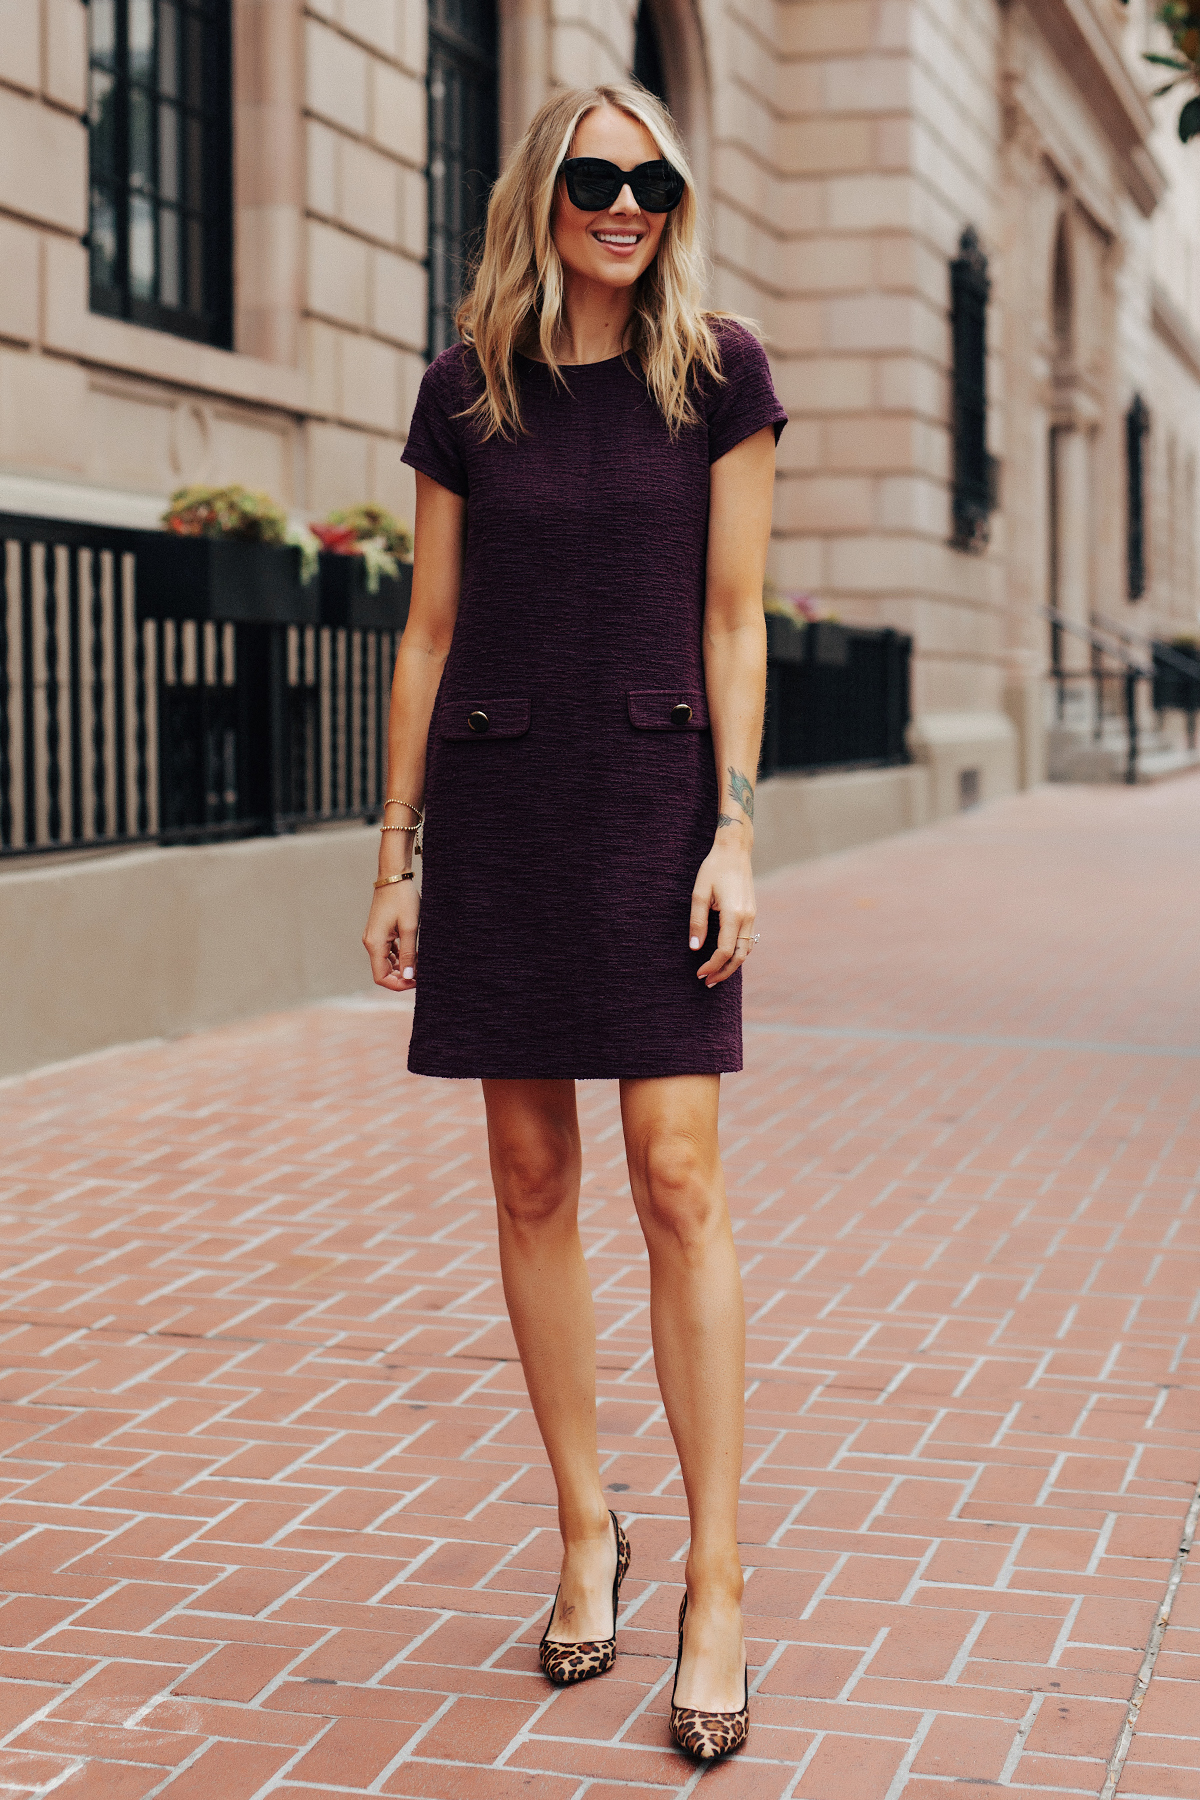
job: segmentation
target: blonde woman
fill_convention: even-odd
[[[687,1495],[690,1535],[671,1720],[676,1742],[702,1759],[738,1748],[749,1730],[736,1513],[743,1443],[744,1314],[718,1147],[719,1075],[741,1068],[740,968],[754,943],[753,796],[764,696],[765,630],[761,603],[777,437],[784,420],[761,348],[746,329],[701,308],[693,180],[670,115],[636,84],[564,92],[542,107],[493,191],[480,269],[457,318],[462,339],[425,372],[404,457],[418,472],[413,599],[392,688],[387,806],[376,890],[364,939],[378,984],[417,995],[408,1067],[426,1075],[483,1079],[505,1298],[558,1495],[562,1577],[539,1653],[548,1678],[562,1684],[605,1673],[615,1659],[617,1597],[630,1545],[605,1499],[597,1461],[594,1313],[577,1220],[581,1173],[575,1080],[618,1079],[630,1186],[649,1254],[654,1364]],[[418,808],[427,805],[420,943],[411,858]]]

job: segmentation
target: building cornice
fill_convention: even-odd
[[[1133,77],[1115,34],[1092,0],[1040,0],[1028,9],[1038,28],[1075,81],[1118,153],[1125,184],[1136,205],[1146,217],[1152,213],[1166,188],[1167,179],[1147,145],[1155,125],[1148,101]]]

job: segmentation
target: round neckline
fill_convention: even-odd
[[[632,352],[622,352],[612,357],[591,362],[576,364],[559,363],[560,371],[573,373],[583,370],[605,368],[617,363],[628,363],[628,359]],[[516,355],[523,361],[536,368],[549,371],[549,365],[543,360],[533,358],[517,350]]]

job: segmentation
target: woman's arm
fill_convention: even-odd
[[[386,795],[418,805],[423,805],[427,738],[436,694],[453,635],[460,597],[466,512],[465,500],[418,472],[412,594],[408,620],[397,656],[390,700]],[[397,992],[414,987],[419,903],[415,882],[400,882],[376,889],[363,939],[376,983]],[[380,837],[379,875],[397,874],[412,867],[414,835],[411,831],[386,831]],[[385,824],[416,824],[415,815],[402,807],[390,807],[385,814]]]
[[[707,934],[710,909],[719,909],[720,927],[716,951],[697,971],[709,988],[726,979],[745,961],[756,914],[750,855],[753,841],[754,787],[761,745],[766,673],[766,633],[762,595],[771,522],[775,457],[775,431],[767,426],[718,459],[711,468],[704,648],[707,694],[720,799],[712,849],[699,870],[692,898],[690,934],[691,948],[700,948]]]

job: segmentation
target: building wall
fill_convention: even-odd
[[[1143,51],[1168,47],[1147,0],[1095,0],[1094,19],[1122,55],[1128,91],[1122,113],[1087,59],[1066,54],[1064,37],[1052,30],[1056,9],[1017,2],[1007,10],[1002,77],[1010,123],[1004,150],[1006,213],[1001,281],[1008,313],[1008,408],[1012,430],[1005,486],[1010,696],[1046,660],[1048,629],[1031,609],[1054,603],[1082,624],[1095,615],[1141,637],[1178,634],[1197,620],[1197,382],[1200,378],[1200,298],[1194,273],[1200,245],[1200,163],[1177,139],[1178,93],[1150,106],[1145,97],[1157,76],[1143,60]],[[1127,588],[1125,415],[1136,393],[1149,405],[1152,423],[1146,454],[1148,587],[1144,598],[1131,600]],[[1056,329],[1055,254],[1060,233],[1067,250],[1069,342]],[[1062,662],[1069,668],[1086,669],[1090,650],[1082,639],[1063,639]],[[1049,465],[1058,455],[1056,499]]]
[[[235,0],[236,349],[229,353],[88,312],[85,234],[87,221],[87,10],[80,0],[6,0],[0,37],[0,505],[34,511],[40,506],[152,523],[171,489],[190,481],[243,481],[312,516],[354,499],[377,498],[411,517],[413,485],[398,458],[420,375],[425,334],[424,6],[413,0]]]
[[[760,262],[774,272],[765,307],[784,398],[794,420],[782,443],[776,567],[783,586],[804,589],[851,623],[896,625],[916,636],[915,712],[999,713],[1000,701],[996,627],[985,607],[1002,592],[1002,553],[994,543],[981,557],[951,550],[948,268],[965,225],[974,225],[988,248],[995,243],[1001,122],[997,66],[1000,14],[992,0],[902,0],[884,7],[836,0],[803,0],[778,7],[778,52],[773,71],[775,93],[773,227]],[[1003,356],[992,355],[992,449],[1003,453]]]
[[[412,476],[398,461],[422,369],[425,338],[425,12],[418,0],[309,0],[304,9],[305,239],[303,367],[307,376],[309,416],[304,430],[308,505],[317,512],[370,496],[412,517]]]
[[[1151,408],[1149,584],[1145,607],[1138,609],[1139,621],[1163,636],[1197,635],[1200,630],[1200,497],[1197,492],[1200,457],[1200,195],[1197,191],[1196,145],[1181,145],[1174,124],[1182,100],[1174,93],[1152,104],[1157,126],[1151,143],[1169,183],[1146,229],[1147,296],[1145,336],[1146,399]],[[1140,0],[1127,25],[1128,41],[1133,49],[1167,49],[1165,33],[1153,25],[1149,4]]]

